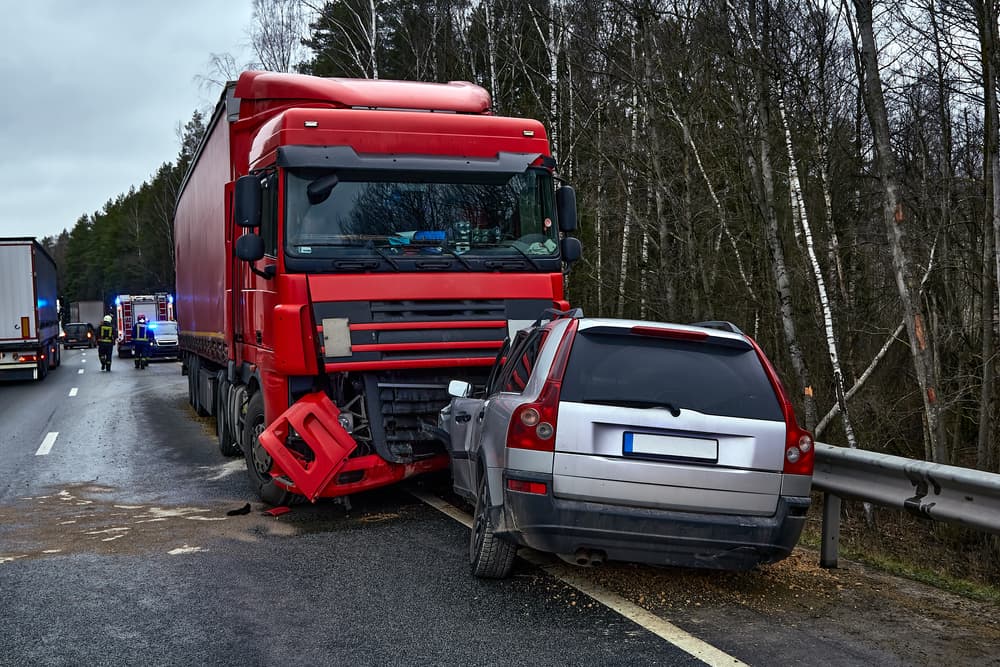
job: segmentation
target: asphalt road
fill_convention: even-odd
[[[735,664],[724,655],[749,664],[870,665],[957,663],[990,664],[1000,633],[994,626],[956,621],[982,611],[933,592],[901,587],[918,604],[956,605],[954,614],[922,618],[882,590],[869,596],[872,578],[850,569],[831,574],[814,567],[808,554],[756,572],[733,575],[618,565],[599,570],[568,569],[539,554],[519,561],[509,581],[481,582],[467,573],[467,528],[413,496],[414,484],[353,497],[351,511],[331,502],[295,507],[288,514],[272,518],[249,492],[242,459],[224,459],[216,449],[212,420],[198,419],[187,405],[186,382],[177,363],[158,361],[142,372],[116,358],[111,374],[100,372],[96,351],[64,351],[63,364],[44,381],[0,386],[0,665],[194,665],[281,665],[704,664],[661,636],[647,619],[636,623],[558,578],[564,575],[605,593],[605,603],[630,602],[720,651],[709,664]],[[422,492],[447,498],[447,480],[438,476],[418,484]],[[250,514],[226,515],[250,502]]]

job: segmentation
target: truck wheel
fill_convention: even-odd
[[[289,492],[276,484],[269,473],[272,465],[271,458],[259,443],[259,436],[265,429],[264,403],[262,392],[258,390],[248,401],[244,422],[244,441],[246,445],[245,459],[251,483],[261,500],[268,504],[277,506],[288,505],[303,501],[304,497]]]
[[[49,368],[50,361],[48,357],[45,359],[37,362],[37,379],[40,381],[44,380],[47,376]]]
[[[218,386],[216,408],[216,421],[219,449],[223,456],[231,457],[242,453],[238,443],[236,442],[228,416],[228,396],[231,390],[231,385],[224,378],[221,371],[218,375]]]
[[[516,546],[496,535],[487,509],[490,505],[486,471],[481,469],[474,513],[472,532],[470,538],[470,561],[471,571],[474,576],[482,578],[502,579],[509,575],[516,555]]]

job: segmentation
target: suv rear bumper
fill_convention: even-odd
[[[551,481],[547,496],[504,490],[504,506],[494,508],[498,515],[493,517],[499,533],[515,543],[542,551],[571,556],[579,551],[602,552],[603,559],[672,566],[720,569],[749,569],[759,564],[776,562],[788,556],[798,541],[810,502],[810,497],[780,497],[775,515],[768,517],[667,511],[561,499],[551,496]]]

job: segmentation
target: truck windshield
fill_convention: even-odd
[[[290,257],[358,257],[359,253],[389,259],[398,265],[398,260],[435,255],[459,256],[466,268],[475,266],[474,258],[511,259],[538,267],[538,261],[558,257],[558,239],[551,174],[543,169],[531,169],[521,174],[451,174],[449,178],[408,173],[340,176],[326,198],[311,204],[307,189],[311,182],[330,175],[329,171],[297,170],[287,172],[286,188],[285,249]]]

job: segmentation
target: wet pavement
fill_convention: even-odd
[[[519,560],[509,581],[491,582],[472,579],[467,570],[467,528],[410,495],[415,483],[353,497],[351,510],[331,502],[293,507],[290,513],[273,518],[250,492],[242,459],[222,457],[216,446],[212,419],[197,418],[187,404],[186,382],[176,362],[157,362],[142,372],[116,358],[112,373],[100,373],[95,351],[66,351],[62,366],[43,381],[0,386],[0,601],[0,665],[161,664],[350,664],[354,665],[495,664],[703,664],[688,653],[557,578],[565,569],[544,557]],[[849,567],[832,573],[815,567],[814,553],[800,552],[790,560],[749,573],[714,573],[614,564],[600,570],[568,569],[600,589],[634,603],[746,663],[763,665],[824,664],[996,664],[1000,630],[990,621],[997,609]],[[446,477],[437,476],[419,482],[420,490],[449,499]],[[249,513],[230,515],[250,503]]]

